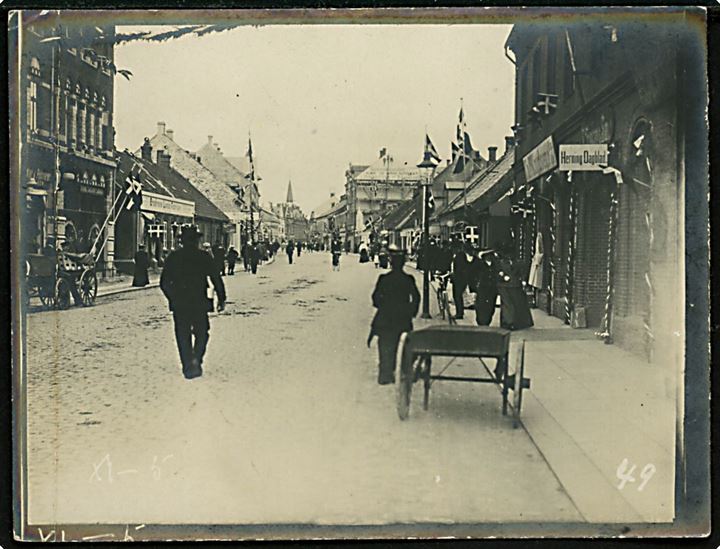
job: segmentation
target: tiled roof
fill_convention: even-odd
[[[179,173],[171,168],[167,169],[154,163],[133,155],[128,152],[120,153],[119,180],[124,180],[132,165],[142,166],[143,170],[140,174],[143,190],[163,195],[194,202],[196,217],[211,219],[228,223],[229,218],[203,194]]]
[[[465,202],[469,205],[473,205],[492,191],[506,174],[511,171],[515,158],[514,149],[510,149],[495,163],[491,165],[485,170],[477,175],[467,186],[466,198],[461,194],[453,199],[442,211],[437,214],[438,217],[450,213],[463,207]],[[512,183],[506,183],[507,186]],[[502,188],[498,192],[502,192]]]

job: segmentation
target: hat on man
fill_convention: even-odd
[[[180,231],[180,240],[184,242],[196,242],[202,235],[202,234],[195,225],[183,225]]]
[[[388,253],[394,255],[404,255],[405,251],[395,244],[390,244],[388,247]]]

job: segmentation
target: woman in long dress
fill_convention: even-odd
[[[518,272],[517,264],[512,259],[512,249],[504,249],[497,259],[497,287],[501,300],[501,314],[500,319],[501,327],[512,330],[518,330],[528,328],[534,325],[526,294],[522,284],[522,278]]]
[[[132,284],[133,287],[143,287],[149,284],[148,270],[149,264],[149,258],[147,253],[144,249],[144,245],[141,244],[134,257],[134,274]]]

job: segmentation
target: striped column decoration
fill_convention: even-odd
[[[607,284],[604,315],[601,327],[601,331],[595,334],[607,343],[611,343],[611,328],[612,300],[614,283],[613,274],[613,264],[615,237],[614,237],[618,206],[618,187],[616,182],[613,182],[610,197],[610,206],[607,247],[608,249],[606,275]]]
[[[567,182],[570,187],[570,191],[568,213],[569,226],[571,233],[568,242],[568,253],[565,277],[565,323],[570,325],[571,317],[571,286],[574,282],[574,252],[576,247],[577,231],[575,224],[577,217],[575,210],[575,191],[572,185],[572,172],[568,172],[567,177]]]

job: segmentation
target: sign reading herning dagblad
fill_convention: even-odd
[[[142,211],[171,214],[184,217],[193,218],[195,213],[195,205],[192,201],[180,199],[168,196],[165,196],[150,192],[143,192],[143,200]]]
[[[607,144],[561,144],[559,147],[559,171],[597,171],[601,170],[608,165],[608,148]]]
[[[557,166],[557,162],[552,135],[550,135],[524,157],[523,162],[526,180],[529,182],[549,171],[553,169]]]

